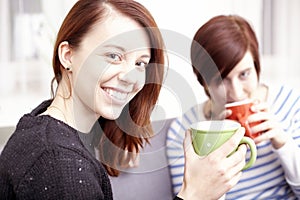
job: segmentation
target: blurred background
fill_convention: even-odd
[[[13,130],[20,117],[25,113],[29,112],[43,100],[50,98],[50,82],[53,77],[51,64],[52,54],[52,49],[56,33],[63,19],[76,0],[0,0],[0,150]],[[187,41],[191,41],[197,29],[211,17],[221,14],[238,14],[246,18],[253,26],[259,38],[262,63],[262,81],[272,83],[284,82],[294,87],[298,87],[300,70],[298,58],[300,54],[300,0],[209,0],[187,0],[183,1],[165,0],[137,0],[150,10],[160,28],[174,32],[182,37]],[[196,81],[186,56],[170,52],[169,57],[170,72],[166,78],[157,107],[153,113],[152,119],[156,120],[178,116],[188,108],[182,104],[183,97],[179,95],[182,89],[176,86],[183,85],[192,91],[194,95],[190,100],[188,104],[200,102],[206,98],[202,90]],[[166,46],[173,44],[176,40],[167,41]],[[186,52],[190,50],[187,43]],[[184,84],[177,83],[183,80]]]

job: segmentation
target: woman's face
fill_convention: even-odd
[[[123,108],[143,87],[145,83],[146,71],[146,67],[150,60],[150,42],[147,34],[137,22],[125,16],[112,11],[105,21],[99,22],[86,36],[83,40],[80,47],[72,55],[72,68],[73,74],[72,79],[73,85],[74,105],[79,106],[75,110],[82,113],[86,116],[89,114],[96,115],[95,118],[101,116],[107,119],[114,119],[118,118]]]
[[[221,80],[221,82],[214,81],[209,85],[211,97],[213,101],[218,104],[224,105],[226,103],[234,102],[243,100],[247,98],[250,98],[257,88],[258,84],[258,79],[252,55],[251,55],[250,51],[247,51],[242,59],[233,69],[228,75],[225,79]]]

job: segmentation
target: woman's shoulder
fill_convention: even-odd
[[[25,165],[30,165],[38,159],[40,159],[42,154],[48,154],[52,152],[61,152],[65,151],[73,152],[77,153],[81,151],[85,151],[84,147],[76,131],[62,122],[51,117],[46,115],[40,116],[33,116],[29,114],[23,116],[20,120],[14,132],[9,139],[3,150],[1,155],[2,159],[6,159],[13,167],[13,165],[21,162]],[[60,156],[60,153],[56,154]]]
[[[38,170],[42,169],[46,166],[56,165],[54,167],[67,166],[71,169],[75,163],[83,163],[96,166],[95,169],[99,167],[100,163],[96,161],[83,146],[78,135],[77,136],[59,121],[53,119],[49,116],[38,116],[38,123],[36,123],[32,126],[23,126],[19,124],[2,151],[0,158],[0,168],[2,172],[9,172],[14,175],[14,181],[20,181],[30,172],[35,169]],[[19,120],[23,123],[32,121],[33,119],[27,120],[28,115]]]
[[[176,134],[181,133],[183,134],[189,128],[192,123],[205,119],[203,110],[205,102],[201,102],[203,103],[196,104],[192,106],[184,112],[179,116],[175,118],[172,122],[169,127],[168,135]]]
[[[63,124],[55,127],[52,123],[63,123],[46,116],[38,116],[46,119],[40,121],[40,123],[31,128],[18,127],[9,140],[0,157],[0,179],[6,180],[10,180],[10,184],[18,188],[21,192],[35,191],[30,186],[39,187],[45,187],[45,190],[52,189],[49,187],[62,187],[59,183],[64,183],[70,187],[76,186],[78,188],[83,187],[83,181],[91,186],[98,187],[106,181],[109,186],[108,178],[104,168],[84,147],[80,140],[79,136],[75,137]],[[80,192],[70,188],[64,188],[65,191]],[[87,192],[91,192],[92,189],[88,189]],[[32,184],[28,183],[33,180]],[[75,178],[78,182],[74,182]],[[86,187],[81,189],[87,189]]]
[[[268,102],[272,105],[276,103],[277,104],[287,103],[291,102],[298,101],[298,100],[300,96],[300,91],[299,89],[288,84],[275,83],[273,84],[269,84],[267,85],[268,91]]]
[[[181,113],[181,115],[177,116],[173,122],[185,120],[192,122],[194,121],[201,120],[204,118],[204,108],[205,102],[201,102],[201,103],[196,104],[192,106],[186,110]]]

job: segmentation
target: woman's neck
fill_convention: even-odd
[[[96,121],[99,117],[96,116],[95,113],[84,105],[82,103],[80,100],[76,100],[72,94],[68,97],[64,96],[58,88],[56,95],[51,104],[47,109],[47,110],[44,114],[50,115],[52,117],[62,121],[70,126],[75,129],[83,133],[89,133],[93,126]]]
[[[77,129],[74,122],[74,118],[72,102],[71,98],[63,99],[65,98],[58,93],[57,93],[55,97],[50,105],[47,109],[45,113],[42,114],[46,114],[49,115],[52,117],[64,122],[65,123],[74,128]]]

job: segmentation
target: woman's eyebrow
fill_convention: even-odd
[[[123,52],[126,52],[126,49],[120,46],[111,44],[108,44],[103,47],[108,48],[114,48],[119,50]]]
[[[146,54],[144,55],[142,55],[141,58],[151,58],[151,56]]]
[[[239,73],[251,70],[251,67],[247,67],[247,68],[242,69],[238,71]]]
[[[119,50],[123,52],[126,52],[126,49],[124,47],[112,44],[108,44],[103,47],[105,48],[114,48]],[[148,58],[146,59],[151,58],[151,55],[145,54],[140,57],[142,58]]]

